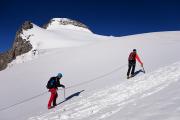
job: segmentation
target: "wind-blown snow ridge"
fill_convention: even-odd
[[[171,65],[164,67],[161,68],[153,72],[137,77],[131,79],[113,87],[101,90],[86,98],[84,98],[79,101],[71,102],[73,103],[63,106],[58,110],[51,112],[38,116],[27,119],[29,120],[54,120],[61,119],[59,120],[83,119],[91,117],[91,119],[96,120],[104,119],[120,111],[124,106],[130,102],[132,102],[148,96],[157,92],[165,88],[172,83],[180,80],[180,62],[178,62]],[[180,116],[178,117],[176,118],[180,118]]]

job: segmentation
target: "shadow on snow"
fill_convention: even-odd
[[[135,76],[142,72],[143,73],[145,73],[145,71],[141,69],[137,71],[134,73],[134,77]]]
[[[59,105],[73,98],[74,97],[78,96],[83,92],[86,90],[81,90],[81,91],[74,93],[71,95],[65,98],[66,99],[61,102],[56,105]]]

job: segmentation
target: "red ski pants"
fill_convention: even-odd
[[[52,93],[51,94],[48,104],[48,108],[51,108],[51,105],[53,101],[53,106],[56,106],[56,100],[58,96],[57,91],[57,89],[55,88],[53,88],[48,91]]]

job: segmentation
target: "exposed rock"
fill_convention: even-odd
[[[8,61],[9,63],[8,53],[7,52],[5,53],[0,54],[0,70],[2,70],[6,68],[7,66]]]
[[[23,34],[23,30],[27,30],[33,28],[33,24],[29,21],[27,21],[23,24],[22,25],[16,33],[15,39],[13,45],[11,49],[4,53],[1,53],[0,56],[0,70],[2,70],[6,68],[8,63],[9,63],[18,56],[28,52],[32,49],[32,46],[29,41],[26,40],[21,37],[21,34]]]
[[[15,40],[14,44],[13,42],[12,55],[14,58],[19,55],[29,52],[32,48],[32,46],[29,41],[26,40],[21,38],[21,36],[17,34]]]

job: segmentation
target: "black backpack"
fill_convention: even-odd
[[[55,87],[56,81],[55,77],[54,77],[50,78],[50,79],[47,84],[46,86],[48,90],[49,89],[50,89]]]

